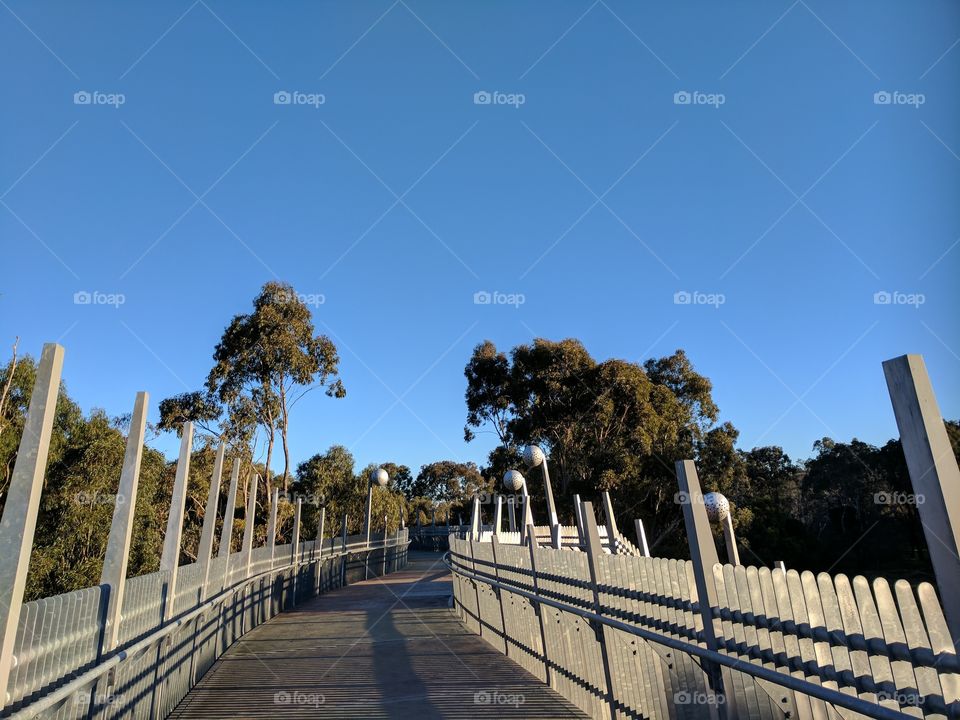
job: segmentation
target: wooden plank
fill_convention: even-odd
[[[931,645],[910,585],[906,580],[900,580],[895,583],[895,592],[908,648],[912,658],[916,660],[922,660],[931,665],[935,661]],[[917,664],[913,669],[917,683],[916,688],[919,700],[927,697],[942,696],[943,693],[935,667]],[[946,715],[939,713],[928,713],[924,716],[929,720],[946,720]]]
[[[888,649],[891,653],[890,665],[897,691],[896,700],[905,714],[915,717],[924,717],[919,708],[910,705],[911,695],[916,701],[917,683],[911,660],[905,654],[907,650],[906,638],[888,582],[882,578],[876,578],[872,584],[884,639]]]
[[[920,603],[926,628],[933,652],[938,656],[943,655],[956,656],[955,647],[934,588],[930,583],[921,583],[916,590]],[[945,670],[939,670],[938,674],[945,702],[960,702],[960,674]]]
[[[760,716],[759,700],[751,677],[741,672],[733,671],[733,679],[736,692],[736,706],[739,710],[738,717],[746,717],[752,720],[759,720]],[[739,605],[733,565],[727,564],[715,567],[715,579],[720,607],[726,607],[732,613],[740,610]],[[742,625],[730,619],[722,619],[723,637],[728,640],[732,639],[738,646],[743,646],[745,642]],[[731,654],[728,650],[726,654],[740,657],[739,649]]]
[[[782,570],[776,569],[770,573],[773,590],[772,598],[776,605],[781,622],[781,628],[785,654],[793,664],[797,659],[802,659],[798,638],[790,629],[790,624],[797,625],[788,587],[786,574]],[[810,720],[821,715],[816,715],[810,697],[802,693],[795,693],[799,717],[803,720]],[[793,669],[792,664],[789,675],[804,680],[806,676],[802,669]]]
[[[883,638],[883,630],[870,587],[865,577],[857,576],[853,580],[853,588],[863,629],[863,634],[870,652],[869,659],[872,677],[878,688],[879,705],[899,710],[899,704],[891,696],[895,687],[893,675],[887,655],[887,648]]]
[[[823,621],[830,643],[830,652],[840,692],[857,698],[856,678],[854,674],[847,645],[848,641],[843,629],[843,621],[838,598],[831,576],[827,573],[822,572],[817,575],[817,584],[823,616]],[[866,717],[853,711],[836,709],[844,718],[857,719]]]

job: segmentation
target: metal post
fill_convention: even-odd
[[[905,355],[884,362],[883,367],[920,518],[937,582],[945,618],[956,649],[960,654],[960,518],[960,473],[922,356],[918,355]]]
[[[602,497],[606,522],[608,543],[611,554],[617,554],[617,541],[619,533],[615,518],[611,499],[608,491],[603,491]]]
[[[101,657],[117,646],[121,613],[138,486],[149,395],[145,392],[139,392],[136,397],[128,436],[108,542],[99,584],[108,586],[108,603],[101,649]]]
[[[471,518],[471,527],[470,531],[471,535],[471,539],[480,540],[482,528],[480,520],[480,500],[478,496],[474,496]]]
[[[588,564],[593,595],[594,612],[598,615],[602,613],[598,587],[599,583],[599,558],[604,553],[591,502],[584,502],[581,507],[581,514],[584,520]],[[610,709],[611,719],[617,720],[616,702],[613,685],[604,627],[600,624],[593,627],[600,646],[606,692],[606,698]]]
[[[225,589],[230,578],[230,559],[236,500],[239,486],[240,459],[235,457],[232,469],[231,478],[222,526],[218,557],[223,559],[223,572],[221,589]]]
[[[503,497],[499,493],[496,497],[494,518],[493,525],[493,534],[498,540],[500,536],[502,524],[502,511]]]
[[[16,662],[13,651],[20,620],[20,616],[52,431],[63,364],[64,348],[55,344],[46,344],[43,348],[37,371],[36,378],[0,525],[0,708],[9,702],[8,685],[11,671]]]
[[[340,586],[342,587],[346,585],[346,566],[347,554],[346,550],[347,546],[347,528],[348,516],[345,512],[342,519],[342,550],[343,552],[341,556],[341,581]]]
[[[268,524],[266,540],[266,544],[270,551],[270,567],[273,568],[275,556],[276,539],[277,519],[279,499],[279,487],[273,490],[271,501],[271,507]]]
[[[635,519],[635,528],[639,547],[642,552],[644,557],[651,557],[643,523],[641,519]]]
[[[244,529],[242,545],[242,562],[244,569],[243,579],[250,577],[253,535],[255,522],[256,500],[259,482],[259,475],[253,472],[250,478],[244,524]]]
[[[694,460],[680,460],[675,463],[683,514],[697,591],[699,612],[702,620],[704,641],[708,649],[715,651],[719,650],[712,609],[718,606],[718,596],[713,577],[713,569],[719,562],[709,522],[703,502],[700,484]],[[735,702],[734,694],[725,694],[723,674],[715,664],[703,659],[702,666],[709,679],[711,688],[716,695],[724,697],[725,702],[715,703],[721,717],[737,717],[736,708],[727,709]]]
[[[728,560],[729,563],[735,566],[741,565],[737,548],[731,514],[729,511],[722,522],[723,530]]]
[[[325,523],[326,506],[321,507],[316,540],[316,546],[315,550],[317,569],[317,579],[316,588],[318,595],[322,587],[323,559],[323,550]]]
[[[185,422],[183,426],[182,437],[171,502],[160,565],[160,571],[169,573],[163,612],[163,619],[168,620],[172,615],[177,587],[179,556],[192,446],[194,428],[192,422]]]
[[[226,450],[226,444],[221,444],[217,451],[205,509],[197,561],[203,563],[203,578],[200,591],[200,601],[206,599],[215,526],[224,458]]]
[[[368,491],[364,524],[364,528],[365,542],[368,549],[370,544],[371,530],[372,508],[373,489],[374,490],[373,484],[371,481],[368,485]]]

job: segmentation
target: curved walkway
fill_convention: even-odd
[[[538,719],[587,717],[570,703],[464,628],[450,609],[451,579],[438,553],[411,553],[407,569],[322,595],[254,629],[228,650],[172,713],[171,718],[409,718],[513,718]]]

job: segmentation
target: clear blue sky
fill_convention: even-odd
[[[416,467],[438,458],[483,461],[493,438],[462,442],[464,366],[474,345],[488,337],[504,350],[536,337],[579,337],[595,357],[640,361],[684,348],[713,383],[723,418],[741,429],[741,447],[774,443],[803,458],[820,436],[881,442],[896,434],[880,361],[907,352],[924,354],[945,416],[960,417],[960,334],[957,321],[960,220],[960,6],[952,2],[739,2],[735,3],[531,2],[252,2],[79,3],[5,0],[0,8],[4,111],[0,117],[1,339],[36,355],[45,340],[65,344],[67,388],[83,407],[128,413],[137,389],[151,392],[151,420],[162,397],[201,386],[222,329],[268,279],[279,278],[326,300],[314,310],[318,329],[337,341],[348,398],[339,402],[314,393],[297,406],[291,424],[295,461],[338,442],[352,448],[359,463],[391,460]],[[522,306],[473,303],[478,291],[523,294]],[[124,295],[122,306],[73,303],[78,291]],[[303,93],[304,104],[274,104],[279,91]],[[675,304],[675,293],[687,291],[693,300],[723,304]],[[900,291],[890,304],[874,304],[874,293]],[[487,105],[473,101],[481,91],[504,93]],[[166,437],[157,444],[171,456],[176,442]]]

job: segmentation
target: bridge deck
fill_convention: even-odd
[[[583,718],[587,716],[487,644],[464,629],[447,605],[452,591],[450,578],[437,553],[412,553],[406,570],[322,595],[254,629],[228,650],[172,713],[171,718],[379,718]]]

